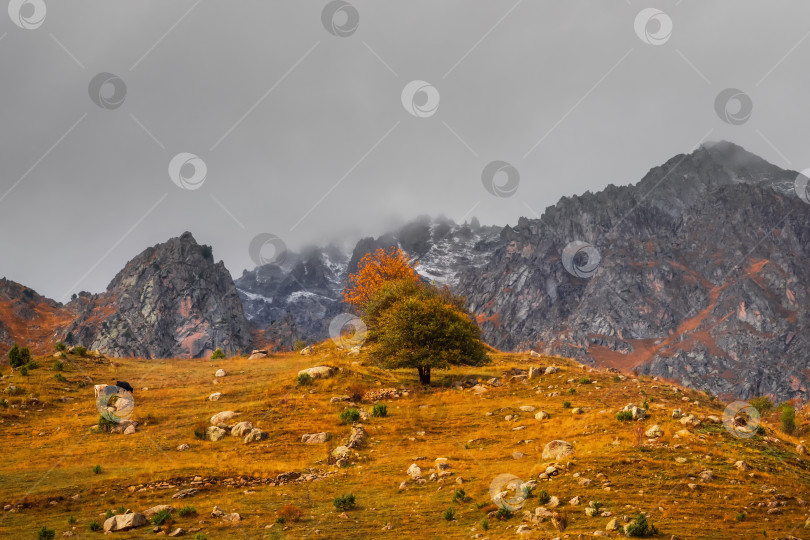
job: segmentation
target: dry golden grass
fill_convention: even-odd
[[[119,360],[101,362],[72,358],[65,368],[66,384],[55,381],[50,358],[42,358],[28,380],[16,373],[1,382],[21,386],[25,394],[7,398],[12,405],[34,395],[48,406],[0,409],[0,505],[25,503],[18,512],[0,514],[0,538],[32,538],[43,524],[62,534],[73,514],[78,538],[95,538],[86,526],[107,510],[122,506],[139,512],[157,504],[194,505],[197,516],[175,517],[176,527],[200,527],[209,538],[289,538],[312,537],[468,538],[479,532],[491,538],[514,537],[522,515],[504,521],[488,520],[489,531],[482,530],[483,506],[490,504],[489,485],[498,474],[509,473],[527,481],[545,470],[542,447],[553,439],[565,439],[576,446],[570,471],[538,486],[565,503],[570,538],[604,529],[609,518],[585,516],[584,507],[594,499],[619,518],[645,512],[664,538],[772,538],[803,535],[807,508],[794,498],[787,501],[780,514],[770,515],[754,504],[772,499],[762,489],[771,486],[787,496],[809,498],[810,461],[793,450],[798,439],[780,433],[767,421],[768,434],[787,441],[783,444],[733,438],[720,426],[701,426],[687,439],[672,438],[683,426],[669,416],[674,407],[698,415],[722,415],[724,405],[700,392],[685,390],[677,395],[669,384],[645,378],[614,381],[614,373],[592,372],[567,359],[496,353],[488,367],[434,372],[434,388],[418,389],[416,371],[383,371],[324,342],[311,357],[285,353],[262,360]],[[371,440],[351,466],[340,470],[327,463],[328,451],[346,440],[351,429],[337,419],[345,405],[328,401],[362,385],[368,388],[405,387],[411,395],[386,401],[389,416],[364,422]],[[253,488],[212,486],[181,502],[170,499],[179,488],[130,493],[128,486],[195,476],[226,478],[239,476],[269,478],[285,471],[337,471],[333,476],[311,482]],[[143,423],[136,434],[129,436],[88,432],[98,419],[91,383],[82,388],[78,383],[88,374],[96,384],[127,380],[135,387],[135,419]],[[270,434],[268,441],[246,445],[232,436],[216,443],[194,438],[194,426],[223,410],[232,410]],[[436,457],[447,457],[454,475],[442,484],[433,481],[399,490],[409,465],[417,458],[426,476]],[[296,387],[297,370],[321,363],[343,367],[341,374],[308,387]],[[503,374],[508,368],[555,364],[562,371],[523,383],[509,383]],[[486,379],[501,376],[505,384],[478,396],[467,390],[450,389],[451,382],[466,377]],[[627,402],[639,405],[648,398],[651,418],[643,422],[618,422],[614,416]],[[359,507],[342,518],[331,502],[334,496],[355,493]],[[638,441],[637,428],[659,424],[666,434],[654,444]],[[278,512],[288,503],[303,510],[301,521],[274,525]],[[516,422],[503,419],[528,404],[550,413],[551,418],[540,422],[527,412]],[[213,505],[242,514],[241,524],[228,524],[209,516]],[[548,523],[532,524],[530,538],[551,538],[561,535]],[[301,444],[302,433],[331,432],[332,441],[321,445]],[[456,477],[462,477],[469,502],[452,502]],[[716,478],[708,483],[690,479],[703,469],[712,469]],[[152,535],[150,526],[115,537],[138,538]],[[753,477],[733,467],[738,459],[751,464]],[[613,485],[607,492],[595,474],[604,473]],[[594,481],[587,487],[579,487],[575,472]],[[562,406],[565,401],[586,411],[578,416]],[[455,520],[448,522],[441,515],[449,506],[455,509]],[[578,494],[584,504],[574,507],[564,502]],[[216,369],[223,368],[229,374],[214,385]],[[539,505],[535,497],[522,508],[532,512]],[[214,391],[224,393],[218,402],[205,400]],[[175,447],[188,442],[190,451],[176,452]],[[75,397],[73,402],[59,402],[61,396]],[[526,455],[519,460],[511,456],[516,450]],[[746,520],[738,521],[734,515],[745,512]],[[684,394],[699,405],[682,402]]]

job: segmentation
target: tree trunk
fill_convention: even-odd
[[[418,367],[419,379],[421,384],[426,386],[430,384],[431,367]]]

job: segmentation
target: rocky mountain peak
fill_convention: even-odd
[[[198,244],[191,233],[187,233],[146,249],[126,264],[111,282],[104,293],[77,299],[68,305],[77,312],[77,318],[66,331],[66,343],[81,343],[110,355],[152,357],[206,357],[218,347],[229,353],[249,349],[251,342],[251,330],[242,310],[241,303],[232,279],[223,262],[215,263],[211,247]]]

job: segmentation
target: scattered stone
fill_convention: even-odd
[[[352,426],[352,431],[349,440],[346,445],[349,448],[359,448],[365,445],[368,440],[368,435],[363,425],[361,424],[356,424]],[[424,434],[422,432],[422,437]]]
[[[606,526],[606,531],[615,531],[619,530],[620,527],[618,523],[616,518],[614,518],[610,520]]]
[[[573,446],[569,443],[563,440],[554,440],[545,445],[542,455],[542,459],[547,460],[559,460],[563,457],[573,455]]]
[[[211,513],[212,518],[213,517],[220,517],[224,515],[226,515],[225,514],[224,510],[215,505]]]
[[[226,371],[223,369],[218,369],[215,373],[215,377],[221,378],[226,376]]]
[[[472,392],[478,395],[485,393],[488,389],[486,387],[479,384],[476,385],[471,388]]]
[[[209,426],[206,431],[206,439],[213,442],[216,442],[223,439],[227,434],[226,430],[216,426]]]
[[[807,455],[807,450],[804,444],[798,444],[795,449],[798,454],[801,455]]]
[[[344,446],[339,446],[332,450],[332,456],[338,458],[342,458],[347,459],[351,455],[351,451],[348,447]]]
[[[186,530],[182,528],[178,527],[171,532],[166,536],[171,537],[176,537],[183,536],[186,532]]]
[[[136,429],[134,424],[130,424],[124,429],[123,434],[128,435],[130,435],[136,433]]]
[[[168,510],[169,512],[173,512],[175,508],[170,505],[158,505],[148,509],[143,512],[144,516],[149,517],[158,513],[164,510]]]
[[[223,393],[219,392],[213,392],[215,393],[210,394],[207,399],[209,401],[216,401],[220,399]]]
[[[313,351],[313,347],[312,346],[308,346],[301,349],[302,350],[298,353],[301,355],[311,355]]]
[[[406,472],[413,480],[417,480],[422,477],[422,470],[416,463],[412,463],[409,467]]]
[[[735,462],[735,466],[738,470],[743,471],[747,471],[751,469],[751,467],[747,462],[740,460]]]
[[[577,506],[581,504],[581,500],[579,496],[576,496],[574,497],[568,501],[569,505],[573,506]]]
[[[314,379],[322,379],[329,378],[333,376],[339,372],[339,368],[330,366],[316,366],[299,371],[298,375],[299,377],[303,374],[307,374]]]
[[[229,433],[233,436],[238,437],[242,437],[248,434],[254,427],[252,423],[248,421],[237,422],[231,429]]]
[[[519,407],[519,410],[523,412],[531,413],[536,411],[536,407],[529,405],[526,405]]]
[[[535,414],[535,419],[542,420],[550,418],[550,416],[547,412],[543,411],[540,411]]]
[[[236,414],[232,411],[225,411],[218,413],[211,417],[210,422],[213,426],[217,426],[221,427],[226,426],[228,422],[230,422]]]
[[[181,499],[191,497],[198,493],[198,488],[188,488],[179,491],[172,496],[172,499]]]
[[[682,410],[678,408],[677,408],[672,411],[672,415],[671,415],[673,419],[680,419],[682,416]]]
[[[243,442],[244,444],[248,444],[254,442],[265,440],[269,437],[269,434],[256,427],[249,432],[245,436]]]
[[[713,472],[712,470],[702,470],[698,475],[703,482],[708,482],[712,481],[714,477]]]
[[[656,424],[651,427],[645,432],[645,436],[649,438],[657,438],[662,437],[664,433],[662,429]]]
[[[560,371],[560,369],[556,366],[548,366],[543,373],[547,375],[554,374]]]
[[[185,451],[190,449],[190,446],[186,443],[182,443],[184,444],[180,444],[176,449],[178,451]]]
[[[138,513],[130,513],[128,514],[122,514],[111,517],[104,522],[103,528],[105,532],[110,532],[123,531],[143,526],[148,524],[148,520],[144,514]]]
[[[583,414],[584,412],[585,411],[581,408],[577,407],[571,409],[571,413],[576,415],[579,414]]]
[[[304,434],[302,437],[302,442],[306,444],[318,444],[327,442],[331,438],[330,434],[325,432],[309,434]]]
[[[222,518],[223,520],[231,522],[237,522],[241,521],[241,517],[240,514],[233,512],[235,513],[231,513],[223,515]]]
[[[248,359],[250,360],[267,358],[269,356],[267,350],[253,350],[251,354]]]

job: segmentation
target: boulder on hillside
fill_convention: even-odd
[[[339,372],[339,368],[330,366],[316,366],[299,371],[298,375],[307,374],[314,379],[330,378]]]
[[[224,369],[218,369],[215,373],[215,377],[221,378],[226,376],[226,373]]]
[[[260,359],[267,358],[269,355],[267,350],[253,350],[251,354],[248,359],[252,360],[256,359]]]
[[[352,428],[351,436],[346,446],[349,448],[357,448],[362,447],[366,443],[368,439],[368,435],[363,425],[361,424],[355,424]]]
[[[216,401],[220,399],[222,395],[222,393],[220,392],[216,392],[211,394],[210,394],[207,399],[209,401]]]
[[[645,432],[645,436],[649,438],[657,438],[662,437],[664,433],[662,429],[656,424],[651,427]]]
[[[169,512],[173,512],[174,508],[170,505],[158,505],[148,509],[143,512],[144,516],[149,517],[158,513],[164,510],[168,510]]]
[[[232,411],[225,411],[218,413],[211,417],[210,423],[215,426],[221,426],[225,425],[232,420],[236,413]]]
[[[243,441],[245,445],[250,443],[265,440],[269,437],[269,434],[256,427],[249,432],[245,436]]]
[[[312,346],[307,346],[300,350],[299,354],[304,355],[311,355],[313,351],[313,350]]]
[[[302,437],[302,442],[306,444],[318,444],[327,442],[331,438],[330,434],[325,432],[320,432],[322,433],[304,434]]]
[[[228,434],[226,430],[216,426],[209,426],[206,431],[206,439],[215,442],[221,440]]]
[[[124,531],[143,526],[148,524],[148,521],[145,515],[140,513],[132,513],[126,514],[116,515],[109,518],[104,522],[103,529],[106,532]]]
[[[558,460],[564,457],[572,455],[574,452],[572,444],[562,440],[555,440],[546,444],[543,450],[542,459],[547,460]]]
[[[252,423],[248,421],[243,421],[236,424],[232,427],[230,432],[232,436],[241,437],[248,434],[254,427]]]

